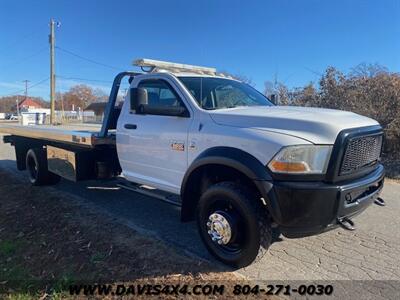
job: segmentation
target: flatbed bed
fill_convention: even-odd
[[[57,125],[37,125],[23,126],[18,124],[6,122],[0,122],[0,133],[35,139],[45,140],[54,142],[65,143],[80,146],[93,148],[99,145],[115,145],[115,130],[110,130],[105,138],[99,136],[101,124],[79,124]]]

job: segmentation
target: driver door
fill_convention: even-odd
[[[187,147],[188,133],[192,118],[188,117],[130,113],[131,110],[124,108],[124,117],[119,119],[117,140],[118,144],[118,153],[124,176],[132,181],[148,185],[175,193],[179,195],[181,183],[187,167]],[[146,79],[139,82],[137,87],[147,90],[149,106],[183,106],[187,108],[177,92],[175,90],[171,83],[164,79]],[[127,100],[125,106],[129,104]]]

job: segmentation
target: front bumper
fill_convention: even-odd
[[[338,226],[338,219],[351,218],[365,210],[378,196],[383,187],[384,177],[384,167],[380,164],[374,171],[364,177],[341,184],[332,184],[321,182],[296,182],[274,181],[271,189],[271,183],[265,183],[265,194],[263,193],[269,207],[269,210],[274,220],[278,225],[283,235],[290,238],[303,237],[320,233]]]

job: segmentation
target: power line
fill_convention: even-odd
[[[47,78],[40,81],[30,86],[29,88],[32,88],[45,82],[49,80],[50,79],[48,76]]]
[[[44,52],[47,48],[48,47],[43,47],[45,48],[42,48],[38,51],[33,54],[30,55],[18,60],[16,60],[13,62],[2,66],[2,68],[5,68],[10,66],[19,64],[36,56]]]
[[[25,89],[21,89],[23,90],[19,90],[13,93],[8,94],[0,96],[1,97],[7,97],[16,95],[20,94],[20,93],[25,91]]]
[[[324,75],[320,72],[312,69],[305,66],[302,67],[307,70],[317,76],[322,76]]]
[[[25,89],[21,89],[23,90],[19,90],[15,92],[1,96],[1,97],[5,97],[12,96],[16,95],[22,92],[25,92]],[[32,88],[44,83],[45,82],[49,80],[49,76],[48,78],[46,78],[38,82],[37,82],[29,87],[30,88]]]
[[[114,66],[108,65],[94,60],[87,58],[75,53],[68,50],[62,48],[58,46],[56,46],[56,49],[81,59],[92,63],[95,64],[112,69],[118,70],[119,71],[123,70],[123,68],[119,68]]]
[[[84,81],[94,82],[109,83],[113,83],[113,81],[100,80],[96,79],[81,78],[77,77],[71,77],[59,75],[56,76],[63,79],[73,80]]]
[[[0,48],[0,52],[2,52],[7,48],[16,44],[24,40],[32,37],[40,33],[39,31],[35,31],[28,34],[24,35],[20,38],[16,40],[15,40],[7,45],[5,46],[7,47]]]

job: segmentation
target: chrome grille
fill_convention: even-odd
[[[356,172],[364,167],[372,165],[378,161],[380,157],[381,150],[383,138],[382,135],[376,135],[372,136],[367,136],[357,137],[353,138],[348,141],[340,171],[340,175],[350,174]]]

